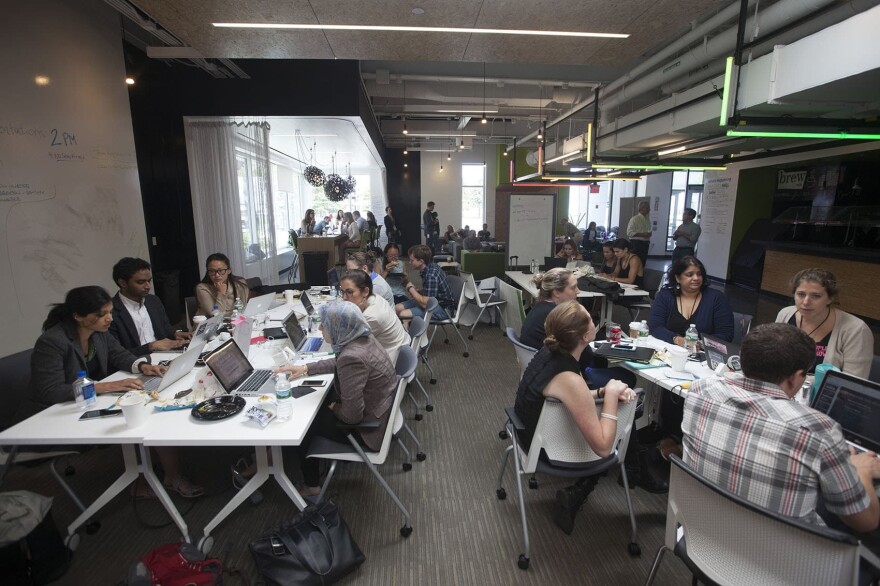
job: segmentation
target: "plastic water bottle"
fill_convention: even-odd
[[[530,264],[530,272],[535,275],[538,271],[538,265],[535,259],[531,259]]]
[[[219,312],[219,307],[218,305],[214,305],[212,311],[212,316],[216,317],[217,316],[219,315],[220,311]]]
[[[289,382],[284,374],[277,374],[275,384],[275,391],[277,407],[277,413],[276,417],[278,421],[286,421],[292,414],[293,408],[291,390]]]
[[[691,324],[685,334],[685,347],[691,355],[697,351],[697,344],[699,337],[699,335],[695,324]]]
[[[96,401],[96,394],[94,385],[94,381],[88,378],[86,371],[77,371],[77,378],[73,384],[75,400],[80,409],[86,409],[95,405]]]
[[[642,320],[641,323],[639,333],[639,338],[640,344],[646,341],[650,334],[649,328],[646,320]]]
[[[231,316],[231,319],[234,320],[238,318],[242,314],[244,307],[240,297],[236,297]]]

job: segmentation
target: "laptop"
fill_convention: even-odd
[[[314,315],[315,309],[313,305],[311,301],[308,296],[307,292],[303,291],[300,297],[300,301],[304,307],[308,316]]]
[[[727,366],[732,371],[739,371],[741,368],[739,359],[740,349],[739,345],[721,339],[710,335],[701,335],[701,341],[702,347],[705,352],[708,367],[713,371],[722,364]]]
[[[213,316],[200,324],[193,334],[190,344],[191,345],[199,339],[203,339],[205,341],[211,341],[218,333],[218,329],[222,323],[223,317],[221,313],[216,316]]]
[[[298,320],[287,320],[284,325],[286,331],[294,350],[299,353],[332,352],[332,347],[321,337],[307,336],[305,332],[299,325]]]
[[[880,384],[844,372],[827,371],[812,403],[812,407],[818,411],[827,415],[841,426],[845,438],[848,444],[861,451],[869,450],[880,453],[880,427],[877,423],[880,412]]]
[[[630,347],[633,349],[621,349],[620,345],[613,345],[609,343],[598,343],[594,352],[595,355],[615,360],[622,360],[643,363],[649,363],[654,355],[654,349],[649,347],[624,345],[624,348]]]
[[[160,377],[150,377],[142,379],[145,391],[150,392],[155,391],[160,392],[177,381],[188,373],[192,371],[207,341],[203,340],[198,341],[194,341],[190,343],[186,351],[171,362],[164,376]]]
[[[248,353],[251,341],[251,336],[253,328],[253,320],[249,318],[245,318],[245,320],[235,326],[234,332],[232,338],[245,355]]]
[[[545,271],[549,270],[553,268],[565,268],[567,264],[566,258],[560,258],[553,256],[544,257],[544,269]]]
[[[233,340],[228,340],[205,358],[205,362],[218,381],[227,393],[248,397],[274,392],[274,384],[271,379],[272,370],[255,369],[250,363],[238,344]]]
[[[282,321],[282,327],[276,327],[264,328],[263,335],[266,338],[280,339],[289,338],[286,329],[288,327],[287,322],[292,321],[297,324],[301,316],[294,311],[290,311]]]
[[[270,293],[265,295],[260,296],[249,299],[249,300],[245,309],[243,315],[247,317],[253,317],[260,314],[268,312],[272,305],[275,299],[275,293]]]

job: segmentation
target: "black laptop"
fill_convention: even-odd
[[[827,371],[812,403],[813,408],[827,415],[841,425],[845,439],[856,449],[869,450],[880,453],[880,426],[877,422],[880,415],[880,384],[847,373],[835,371]]]
[[[315,310],[309,298],[307,292],[303,291],[300,297],[300,301],[304,307],[306,311],[306,313],[310,316],[314,314]]]
[[[714,371],[718,366],[723,364],[728,366],[731,371],[737,371],[741,370],[739,358],[740,352],[740,346],[713,336],[707,335],[702,335],[701,340],[702,347],[705,352],[708,367]]]
[[[205,362],[226,392],[244,396],[256,396],[266,393],[274,392],[274,384],[271,378],[272,370],[262,369],[255,369],[235,341],[230,339],[206,357]]]
[[[622,345],[613,345],[609,343],[598,343],[594,352],[595,355],[604,357],[613,360],[622,360],[649,364],[654,354],[654,349],[649,347],[636,346],[632,346],[628,344]]]
[[[544,259],[544,269],[545,271],[549,270],[553,268],[565,268],[567,264],[567,260],[565,258],[561,258],[553,256],[545,256]]]

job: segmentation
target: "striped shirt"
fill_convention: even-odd
[[[792,400],[776,385],[737,376],[725,379],[713,378],[699,380],[691,388],[685,402],[683,423],[683,459],[686,464],[719,486],[753,503],[783,515],[820,525],[825,525],[815,510],[820,493],[828,510],[839,516],[853,515],[867,508],[871,502],[853,465],[839,425],[827,416]]]

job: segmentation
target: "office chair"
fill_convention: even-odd
[[[726,586],[757,586],[856,585],[859,579],[860,547],[858,539],[848,534],[825,527],[793,519],[755,505],[715,484],[691,469],[678,456],[672,455],[668,498],[665,543],[659,550],[647,580],[648,585],[652,584],[665,551],[671,550],[684,561],[694,575],[694,579]],[[866,551],[862,558],[875,567],[880,567],[876,558]]]
[[[430,374],[429,384],[437,384],[436,376],[428,360],[428,353],[430,341],[427,335],[427,324],[430,324],[433,315],[439,304],[436,298],[430,297],[425,310],[425,315],[423,319],[426,325],[426,330],[422,337],[417,350],[421,362],[426,366]]]
[[[431,324],[434,325],[428,346],[429,350],[432,344],[438,326],[442,328],[445,336],[444,343],[448,345],[449,341],[446,326],[451,326],[464,345],[463,357],[469,357],[469,349],[467,344],[459,329],[459,320],[462,314],[462,310],[467,301],[466,297],[463,293],[464,289],[464,281],[461,277],[453,275],[448,275],[447,279],[453,296],[456,301],[456,308],[452,316],[441,319],[432,316]]]
[[[753,317],[752,315],[735,312],[733,312],[734,324],[734,336],[732,343],[739,345],[741,345],[743,340],[748,334]]]
[[[411,342],[409,347],[417,358],[422,358],[423,362],[427,365],[423,356],[426,346],[427,322],[421,317],[416,316],[411,319],[409,329],[409,333],[411,337]],[[407,382],[415,381],[419,388],[425,399],[425,410],[429,412],[433,411],[430,396],[416,376],[414,370],[412,376]],[[420,407],[418,403],[413,397],[411,393],[406,393],[416,408],[415,420],[419,421],[423,418],[419,411]],[[436,381],[432,378],[435,383]]]
[[[405,523],[399,533],[404,537],[408,537],[412,532],[412,521],[408,511],[376,468],[386,461],[394,431],[394,417],[392,416],[386,428],[379,451],[367,451],[358,442],[352,433],[347,434],[348,445],[336,442],[320,436],[315,437],[309,447],[307,458],[331,459],[332,463],[318,497],[319,502],[324,500],[325,494],[340,461],[364,463],[405,517]],[[398,412],[407,382],[403,377],[399,379],[390,413],[394,414]],[[376,428],[380,425],[378,420],[365,420],[358,424],[348,425],[341,422],[336,423],[340,428],[351,430]]]
[[[521,343],[513,328],[508,326],[506,329],[506,334],[509,340],[513,343],[521,373],[521,379],[528,365],[538,350]]]
[[[418,383],[415,373],[418,363],[418,358],[414,350],[408,346],[403,346],[400,350],[395,366],[396,373],[406,382],[408,387],[409,383],[414,380]],[[408,451],[398,436],[400,430],[402,429],[406,431],[415,444],[417,452],[416,456],[418,461],[424,461],[427,455],[422,451],[420,442],[415,434],[403,417],[401,408],[395,415],[395,439],[403,450],[406,456],[406,460],[403,465],[403,469],[406,471],[410,470],[412,466]],[[411,393],[406,394],[411,397]]]
[[[523,530],[524,552],[518,557],[518,568],[527,570],[530,563],[530,546],[522,483],[522,476],[530,475],[529,488],[537,489],[536,473],[567,478],[581,478],[601,475],[615,466],[619,467],[631,523],[631,536],[628,548],[630,555],[637,556],[642,552],[636,541],[637,528],[624,465],[625,456],[633,425],[638,400],[619,404],[617,428],[612,455],[601,459],[589,446],[563,403],[555,399],[546,398],[528,452],[524,451],[520,438],[526,427],[516,414],[514,408],[505,408],[508,421],[505,428],[512,444],[505,449],[498,477],[496,495],[499,500],[506,500],[507,494],[502,485],[505,469],[512,451],[520,515]],[[540,457],[542,450],[546,455],[546,460]],[[641,397],[641,389],[636,389]]]
[[[474,329],[486,311],[496,311],[500,324],[504,319],[501,309],[507,302],[499,298],[497,292],[497,288],[493,288],[490,292],[484,293],[478,288],[478,282],[474,279],[473,274],[461,271],[458,275],[465,280],[463,294],[469,304],[472,303],[479,307],[480,311],[475,320],[468,336],[468,340],[473,340]]]

